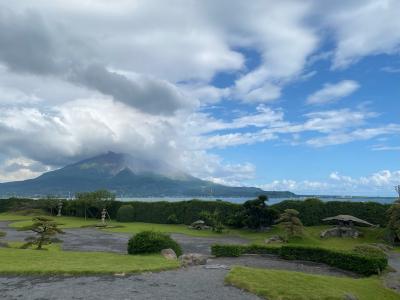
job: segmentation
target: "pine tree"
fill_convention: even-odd
[[[297,210],[293,209],[285,209],[283,213],[279,216],[281,217],[275,222],[282,224],[284,227],[288,238],[289,237],[302,235],[303,231],[303,225],[301,221],[298,217],[299,213]]]
[[[27,243],[25,243],[21,248],[27,248],[31,246],[36,245],[36,250],[41,250],[43,245],[47,245],[52,243],[52,238],[58,233],[63,234],[64,232],[56,226],[58,224],[51,219],[44,217],[35,217],[31,226],[25,228],[28,229],[36,233],[36,236],[26,238]]]

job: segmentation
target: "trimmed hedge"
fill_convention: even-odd
[[[374,274],[378,274],[386,268],[388,263],[387,258],[359,254],[355,252],[345,251],[336,251],[322,248],[298,246],[281,246],[280,256],[285,259],[289,259],[306,260],[325,264],[345,270],[368,276]]]
[[[127,221],[134,222],[144,222],[165,224],[169,222],[168,218],[175,213],[177,223],[182,224],[190,224],[199,219],[199,215],[201,211],[207,211],[211,213],[217,210],[221,215],[224,224],[240,227],[244,224],[236,224],[242,217],[244,210],[243,205],[222,201],[213,201],[191,200],[187,201],[168,202],[164,201],[152,202],[132,201],[128,202],[116,201],[112,201],[107,208],[109,214],[112,219],[116,218],[119,208],[124,205],[131,205],[134,210]],[[386,212],[390,205],[371,202],[322,201],[314,198],[302,201],[298,200],[287,200],[267,207],[270,209],[275,209],[280,213],[289,208],[299,210],[301,222],[306,226],[326,224],[322,219],[328,217],[340,214],[349,214],[365,220],[374,224],[378,224],[382,226],[386,226],[388,220]],[[11,198],[7,199],[0,199],[0,212],[27,209],[43,209],[53,214],[57,213],[57,206],[60,199],[41,199],[37,200],[22,198]],[[75,200],[69,201],[62,199],[63,205],[62,215],[67,216],[73,216],[82,217],[85,215],[83,202]],[[98,208],[87,207],[87,216],[92,217],[98,217],[100,212]]]
[[[211,254],[217,257],[238,257],[246,253],[245,252],[244,250],[246,246],[240,245],[226,245],[216,244],[211,246]]]
[[[354,216],[375,224],[385,227],[388,221],[387,212],[391,204],[382,204],[374,202],[360,202],[338,201],[322,201],[316,198],[310,198],[303,201],[299,200],[286,200],[271,206],[272,208],[277,209],[281,214],[286,209],[294,209],[298,211],[303,225],[308,226],[327,224],[321,220],[327,217],[335,216],[341,214],[353,215]]]
[[[262,245],[255,245],[257,244],[249,245],[245,245],[223,244],[225,245],[219,244],[215,244],[211,246],[211,250],[212,254],[218,257],[236,257],[240,256],[244,254],[270,254],[279,255],[280,251],[280,247],[274,247]]]
[[[129,222],[132,218],[134,214],[134,208],[130,205],[123,205],[118,209],[116,219],[120,222]]]
[[[144,231],[135,235],[129,240],[128,245],[128,254],[156,253],[160,252],[161,250],[170,248],[174,250],[177,256],[180,256],[182,253],[182,249],[179,244],[175,241],[167,234],[151,231]]]
[[[388,262],[386,257],[374,255],[362,254],[352,251],[337,251],[323,248],[299,246],[290,246],[274,247],[259,245],[251,245],[247,246],[243,245],[221,245],[217,244],[212,246],[212,254],[218,257],[224,256],[231,257],[236,257],[245,254],[272,254],[279,255],[281,258],[291,260],[303,260],[324,263],[331,266],[350,271],[367,276],[381,273],[387,266]]]

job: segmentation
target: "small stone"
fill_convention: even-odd
[[[126,275],[125,272],[121,272],[123,273],[115,273],[114,276],[122,277]]]
[[[226,265],[218,264],[213,264],[211,265],[207,265],[206,264],[205,269],[219,269],[230,270],[230,267]]]
[[[266,244],[273,243],[284,243],[284,241],[280,236],[274,235],[276,236],[273,236],[269,238],[264,241]]]
[[[9,246],[7,242],[0,241],[0,248],[8,248]]]
[[[185,266],[204,265],[206,265],[208,257],[204,255],[197,253],[188,253],[190,254],[185,254],[180,256],[179,259],[182,265]]]
[[[343,300],[357,300],[359,299],[355,296],[351,294],[345,294],[343,298]]]
[[[164,249],[161,251],[161,255],[167,259],[170,260],[177,260],[177,256],[174,250],[170,248],[166,249]]]

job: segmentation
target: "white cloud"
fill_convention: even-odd
[[[345,67],[366,55],[397,52],[400,29],[395,14],[398,3],[394,1],[377,1],[328,3],[317,1],[217,1],[115,1],[61,1],[41,0],[34,3],[26,1],[11,1],[0,6],[0,153],[10,159],[25,158],[55,167],[79,159],[111,150],[172,162],[194,174],[217,181],[238,182],[254,177],[255,167],[249,163],[233,164],[208,153],[208,149],[228,147],[293,137],[296,145],[322,146],[397,134],[399,124],[372,125],[367,122],[377,114],[357,109],[343,109],[299,114],[295,122],[287,120],[283,110],[255,103],[270,102],[281,97],[286,86],[294,81],[304,80],[314,75],[313,62],[322,59],[333,59],[334,67]],[[344,81],[326,87],[312,97],[317,102],[335,101],[353,92],[359,85],[353,81]],[[239,113],[229,111],[223,116],[215,117],[210,106],[222,101],[239,100],[246,111]],[[321,53],[317,51],[327,32],[335,34],[334,49]],[[223,87],[214,86],[213,81],[220,72],[232,77],[232,82]],[[302,133],[312,133],[316,136],[302,140]],[[25,171],[19,175],[21,179],[34,175]],[[255,58],[257,62],[248,68],[248,58]]]
[[[17,158],[7,159],[0,164],[0,182],[5,182],[19,180],[22,178],[33,178],[38,176],[44,172],[51,170],[51,168],[35,161],[22,157],[15,157]]]
[[[319,147],[349,143],[349,142],[367,140],[380,136],[389,135],[395,135],[400,134],[400,124],[387,124],[389,125],[379,127],[369,128],[362,128],[347,132],[339,132],[331,133],[325,136],[308,139],[307,144],[312,146]]]
[[[324,84],[323,88],[310,95],[307,99],[307,104],[323,104],[337,101],[343,98],[348,96],[354,92],[359,88],[359,84],[357,82],[350,80],[344,80],[334,84]]]
[[[382,170],[370,175],[356,178],[350,176],[342,175],[337,172],[332,172],[327,179],[318,181],[285,179],[281,180],[275,180],[269,183],[261,185],[260,187],[269,190],[280,190],[284,191],[288,190],[299,194],[332,195],[347,196],[352,195],[375,196],[395,196],[394,190],[394,186],[399,184],[400,180],[400,170],[394,171],[386,170]]]
[[[396,0],[367,0],[363,1],[330,2],[330,3],[316,1],[316,5],[320,7],[320,13],[326,26],[334,32],[336,43],[336,48],[334,52],[333,65],[334,68],[343,68],[355,62],[368,55],[387,54],[394,54],[399,52],[400,42],[400,22],[398,22],[400,7],[400,2]]]

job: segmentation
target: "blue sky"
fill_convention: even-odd
[[[139,159],[157,161],[205,179],[224,184],[258,186],[268,190],[289,190],[302,194],[317,194],[394,196],[394,185],[400,184],[400,126],[398,102],[400,97],[400,2],[393,0],[307,1],[177,1],[172,4],[161,1],[56,1],[45,0],[38,2],[20,0],[0,5],[0,182],[31,178],[69,163],[109,151],[130,153]]]

